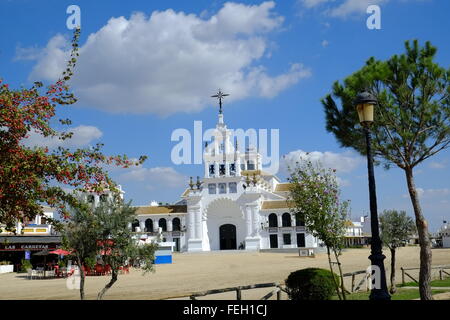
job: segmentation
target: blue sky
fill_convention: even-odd
[[[60,110],[59,115],[73,120],[75,135],[73,146],[83,146],[102,141],[106,154],[149,155],[149,160],[141,167],[134,170],[111,169],[112,176],[124,187],[127,199],[133,199],[133,204],[144,205],[152,201],[175,202],[187,185],[188,177],[204,174],[202,165],[174,165],[170,156],[175,143],[170,140],[173,129],[184,128],[192,131],[194,120],[202,120],[204,128],[213,127],[217,120],[217,104],[210,96],[219,87],[231,94],[224,106],[225,121],[230,128],[280,129],[280,156],[287,154],[293,157],[304,152],[318,152],[314,155],[330,166],[337,167],[342,184],[343,198],[352,200],[352,217],[356,218],[368,212],[368,191],[365,159],[346,149],[340,148],[333,135],[327,133],[320,99],[329,92],[332,84],[359,69],[370,56],[383,59],[404,51],[404,41],[410,39],[428,40],[438,47],[437,62],[448,69],[450,61],[449,23],[450,2],[434,0],[289,0],[269,2],[255,1],[226,2],[222,1],[56,1],[0,0],[0,76],[13,87],[29,86],[33,80],[43,80],[49,84],[62,70],[71,33],[66,27],[67,7],[76,3],[81,9],[81,54],[73,85],[75,94],[81,99],[76,105]],[[450,152],[445,150],[416,169],[416,184],[420,191],[423,209],[433,231],[440,226],[443,217],[450,220]],[[376,177],[379,209],[402,209],[413,215],[402,170],[376,168]],[[369,30],[366,26],[368,4],[378,4],[381,9],[381,30]],[[37,136],[35,143],[42,143]]]

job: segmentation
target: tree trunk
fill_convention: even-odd
[[[390,293],[393,294],[396,292],[395,271],[396,271],[395,268],[396,248],[390,248],[391,256],[391,271],[390,280],[391,284]]]
[[[334,278],[334,273],[331,260],[331,256],[329,247],[327,245],[327,252],[329,264],[331,273],[332,273],[333,279],[334,285],[335,283],[336,292],[338,296],[339,300],[342,300],[341,293],[340,295],[339,285],[336,281],[335,276]]]
[[[344,300],[346,300],[346,296],[344,284],[344,279],[342,271],[341,264],[339,260],[338,255],[336,251],[337,250],[333,250],[337,264],[338,264],[339,273],[341,281],[340,287],[341,285],[341,291],[343,299]]]
[[[414,181],[412,168],[406,168],[405,171],[407,181],[408,189],[413,207],[415,215],[420,247],[420,262],[419,285],[420,296],[422,300],[432,300],[431,287],[430,283],[431,281],[431,264],[432,260],[431,243],[428,230],[428,225],[422,213]]]
[[[77,254],[77,262],[80,274],[80,299],[83,300],[85,299],[84,285],[85,283],[85,276],[83,268],[80,266],[82,266],[82,262],[79,256]]]
[[[117,280],[118,276],[118,271],[117,269],[113,267],[112,270],[111,280],[109,282],[100,292],[98,295],[97,300],[102,300],[104,295],[112,286]]]

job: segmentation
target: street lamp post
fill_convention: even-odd
[[[379,226],[377,210],[376,190],[374,172],[373,160],[371,148],[371,140],[370,127],[373,122],[373,113],[374,107],[377,103],[376,98],[368,92],[361,92],[356,96],[355,104],[358,114],[360,123],[363,127],[365,135],[367,152],[367,158],[369,189],[370,207],[371,227],[371,231],[372,235],[371,240],[371,254],[369,257],[372,265],[378,267],[380,280],[375,282],[379,285],[372,286],[370,297],[370,300],[390,300],[390,296],[388,292],[386,280],[386,274],[384,266],[384,261],[385,257],[382,252],[382,244],[379,233]]]

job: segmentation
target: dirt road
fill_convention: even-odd
[[[144,275],[138,270],[133,270],[127,275],[120,275],[118,281],[106,295],[104,299],[160,299],[205,290],[260,283],[284,281],[290,272],[307,267],[317,267],[328,268],[327,258],[325,254],[318,255],[314,258],[300,258],[296,253],[264,253],[236,251],[232,252],[221,252],[190,254],[184,253],[174,255],[174,263],[170,265],[156,265],[156,272]],[[24,274],[0,274],[0,299],[79,299],[79,291],[66,289],[66,279],[28,280]],[[349,249],[342,254],[343,272],[365,270],[369,263],[369,249]],[[419,267],[419,247],[406,247],[399,250],[397,256],[397,281],[401,280],[399,267]],[[103,276],[86,278],[86,295],[88,299],[95,299],[97,294],[110,278]],[[450,265],[450,249],[434,249],[433,254],[433,265]],[[244,299],[259,299],[270,289],[249,291],[243,294]],[[233,298],[233,295],[208,296],[209,299],[226,298]],[[389,273],[389,253],[385,252],[386,256],[385,265]]]

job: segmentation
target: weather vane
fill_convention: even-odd
[[[210,96],[216,98],[219,100],[219,114],[222,114],[222,99],[225,97],[230,95],[228,94],[224,94],[226,93],[221,92],[221,89],[219,89],[218,93],[214,95]]]

